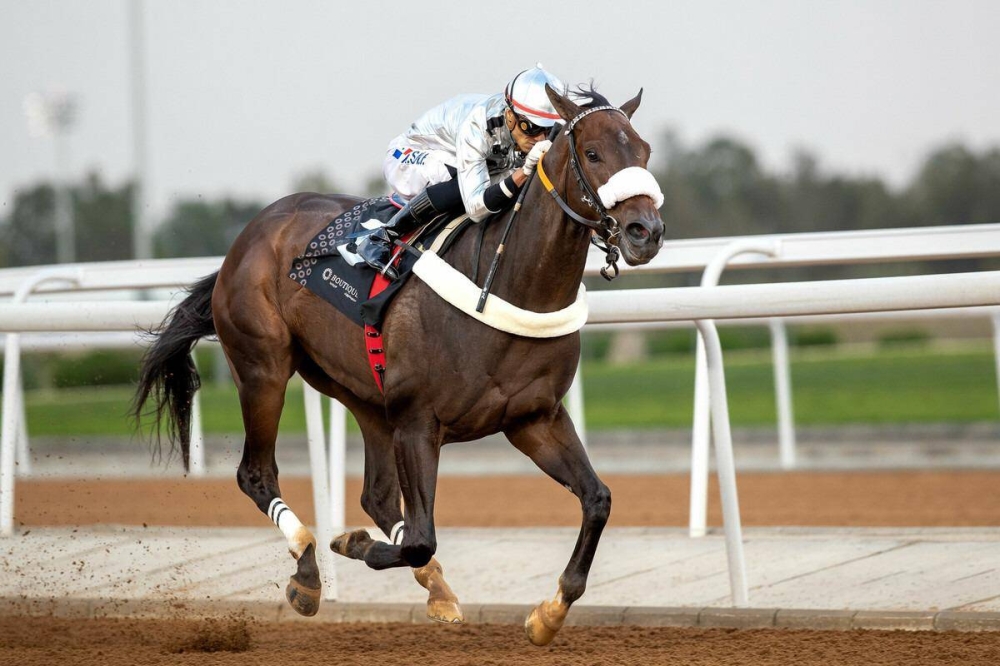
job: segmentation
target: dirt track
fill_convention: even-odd
[[[454,627],[435,625],[323,625],[300,622],[288,624],[249,624],[236,619],[212,622],[113,620],[70,621],[55,619],[0,618],[0,663],[12,666],[49,666],[56,664],[127,666],[154,664],[225,664],[279,666],[284,664],[365,665],[480,666],[556,665],[561,666],[618,664],[653,665],[659,664],[761,666],[916,665],[920,664],[973,666],[1000,663],[1000,635],[918,632],[825,632],[778,630],[743,631],[716,629],[606,628],[565,628],[551,645],[543,649],[529,646],[520,627],[488,625]]]
[[[532,648],[517,626],[357,625],[251,623],[235,618],[210,622],[130,620],[66,620],[54,618],[0,618],[0,665],[95,664],[101,666],[158,664],[367,665],[419,664],[423,666],[659,664],[764,666],[779,665],[971,665],[1000,663],[1000,634],[818,631],[567,627],[547,649]],[[740,474],[739,482],[744,525],[861,526],[1000,526],[1000,472],[851,472]],[[195,480],[19,481],[15,516],[23,526],[110,524],[268,526],[269,522],[229,479]],[[435,515],[440,526],[578,525],[578,501],[546,477],[441,478]],[[611,526],[683,525],[687,522],[688,482],[684,476],[606,476],[614,497]],[[306,522],[313,520],[309,480],[285,478],[282,494]],[[371,524],[359,509],[360,480],[348,482],[348,523]],[[710,521],[719,525],[718,493],[713,484]]]
[[[1000,526],[1000,471],[910,471],[902,472],[836,472],[740,473],[738,481],[743,524],[752,526]],[[15,519],[24,526],[105,524],[215,526],[267,526],[271,524],[238,489],[234,479],[178,480],[30,480],[17,483]],[[558,484],[542,476],[441,477],[435,511],[437,526],[579,526],[580,514],[578,501]],[[611,475],[603,477],[614,495],[610,526],[681,526],[687,524],[689,484],[687,475]],[[306,523],[312,522],[311,485],[306,478],[283,478],[281,495]],[[372,521],[359,509],[360,479],[348,479],[347,524],[370,525]],[[714,478],[710,492],[710,524],[722,524]]]

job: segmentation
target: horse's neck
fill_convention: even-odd
[[[539,312],[551,312],[568,306],[576,299],[585,266],[591,230],[566,219],[562,211],[541,185],[537,182],[529,191],[506,244],[493,292],[521,308]]]

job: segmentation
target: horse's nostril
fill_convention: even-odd
[[[645,242],[649,236],[649,232],[642,224],[636,223],[632,223],[627,226],[626,230],[630,237],[636,241],[641,242]]]
[[[663,234],[663,229],[662,225],[657,225],[659,226],[655,227],[652,233],[652,238],[653,242],[658,244],[661,242]]]

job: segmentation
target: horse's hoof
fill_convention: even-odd
[[[550,643],[563,625],[569,608],[564,604],[546,600],[534,608],[525,621],[525,629],[528,640],[534,645],[541,647]]]
[[[371,537],[366,529],[360,529],[352,532],[346,532],[334,538],[330,543],[330,547],[333,552],[343,556],[355,559],[363,559],[365,551],[372,541]]]
[[[461,624],[465,622],[464,615],[460,606],[457,602],[438,600],[440,601],[428,601],[427,606],[427,617],[432,620],[437,622],[451,624]]]
[[[286,590],[286,597],[289,603],[294,610],[301,615],[309,617],[316,615],[320,607],[321,595],[321,588],[310,588],[300,584],[294,578],[290,578]]]

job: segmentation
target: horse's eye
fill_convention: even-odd
[[[600,162],[600,158],[595,150],[589,149],[585,151],[586,158],[591,162]]]

